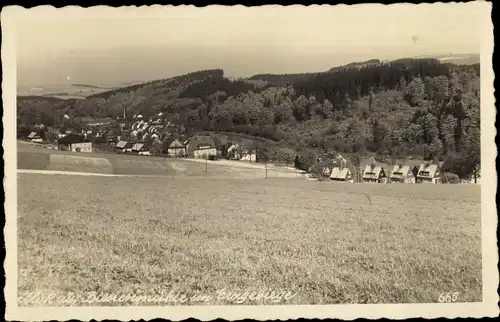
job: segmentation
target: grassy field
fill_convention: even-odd
[[[264,288],[294,292],[296,296],[283,304],[390,303],[436,302],[442,292],[459,292],[458,301],[482,301],[481,271],[480,186],[471,185],[371,185],[275,179],[238,180],[203,176],[178,176],[153,178],[64,176],[60,175],[18,174],[18,264],[20,272],[18,286],[20,293],[35,291],[61,294],[90,292],[155,294],[175,289],[188,295],[213,294],[224,288],[231,291],[258,291]],[[187,304],[230,304],[235,303],[215,297],[204,302]],[[273,303],[247,300],[244,304]],[[371,194],[372,203],[368,203],[365,193]]]
[[[196,176],[220,178],[238,178],[243,179],[266,178],[266,172],[263,164],[251,164],[244,162],[222,160],[218,161],[210,161],[182,159],[175,159],[151,156],[143,156],[100,152],[86,153],[76,153],[53,150],[32,144],[19,142],[17,146],[18,169],[66,171],[100,173],[124,175],[147,175],[170,176]],[[302,178],[302,175],[293,170],[268,164],[267,177],[272,178]]]

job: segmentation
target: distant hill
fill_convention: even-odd
[[[260,74],[249,77],[250,80],[261,80],[266,81],[274,85],[292,85],[300,81],[303,81],[324,73],[338,72],[342,70],[355,68],[358,69],[386,64],[393,62],[400,62],[408,60],[423,59],[436,59],[444,64],[447,63],[457,65],[474,65],[480,63],[480,54],[440,54],[438,55],[421,56],[412,58],[403,58],[391,61],[388,60],[372,59],[362,62],[354,62],[344,65],[333,67],[327,71],[321,72],[317,72],[293,74]]]
[[[260,74],[252,76],[247,79],[252,80],[262,80],[268,82],[273,85],[292,85],[297,82],[302,81],[323,73],[336,72],[344,69],[353,68],[360,68],[380,64],[380,60],[376,59],[372,59],[365,62],[354,62],[346,65],[334,67],[327,71],[322,72],[310,73],[288,74]]]
[[[115,87],[104,86],[100,86],[85,84],[72,84],[73,87],[93,88],[96,89],[102,89],[107,90],[112,89]]]
[[[438,54],[416,57],[419,58],[430,58],[439,60],[442,63],[448,63],[456,65],[471,65],[480,64],[480,55],[478,54],[457,54],[450,53],[446,54]]]

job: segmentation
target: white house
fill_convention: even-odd
[[[173,157],[184,157],[186,154],[186,148],[181,142],[176,139],[174,139],[169,141],[168,143],[168,156]]]
[[[195,137],[190,140],[187,145],[187,154],[191,155],[195,158],[207,158],[210,156],[217,156],[217,150],[214,141],[210,137],[206,136],[202,136],[198,137]]]
[[[131,149],[131,152],[140,155],[151,155],[150,151],[144,143],[135,143]]]
[[[384,167],[373,165],[367,165],[363,174],[362,180],[366,183],[387,183],[387,176],[383,168]]]
[[[197,158],[206,158],[210,156],[215,156],[217,155],[217,151],[215,147],[208,145],[199,145],[194,151],[194,157]]]
[[[75,152],[92,152],[92,142],[82,142],[80,143],[71,143],[70,146],[70,151]]]
[[[442,181],[440,168],[435,164],[425,163],[420,165],[419,170],[417,176],[417,182],[422,183],[431,183],[435,184],[443,182]]]
[[[40,135],[36,132],[31,132],[28,136],[28,140],[29,138],[31,142],[39,143],[43,143],[41,142],[43,141]]]
[[[393,169],[390,175],[390,181],[393,183],[415,183],[415,177],[413,173],[412,168],[409,166],[404,165],[400,164],[396,164]]]
[[[330,179],[333,181],[337,181],[350,182],[350,183],[354,182],[351,170],[347,167],[343,167],[335,166],[332,170],[330,175]]]

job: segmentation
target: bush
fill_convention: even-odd
[[[455,174],[450,172],[444,172],[443,174],[442,181],[443,183],[452,184],[456,184],[461,182],[459,177]]]

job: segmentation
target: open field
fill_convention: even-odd
[[[480,186],[471,185],[371,185],[275,179],[244,180],[197,176],[177,176],[152,178],[100,177],[30,174],[18,174],[18,263],[20,271],[18,285],[20,293],[30,291],[83,294],[90,291],[110,293],[134,293],[140,290],[149,294],[175,289],[188,295],[211,294],[223,288],[231,291],[288,290],[298,294],[286,303],[301,304],[436,302],[442,292],[460,292],[458,301],[481,301],[481,271]],[[205,304],[231,304],[214,298]],[[371,194],[372,203],[368,203],[365,193]],[[247,301],[243,304],[256,304],[260,302]]]

